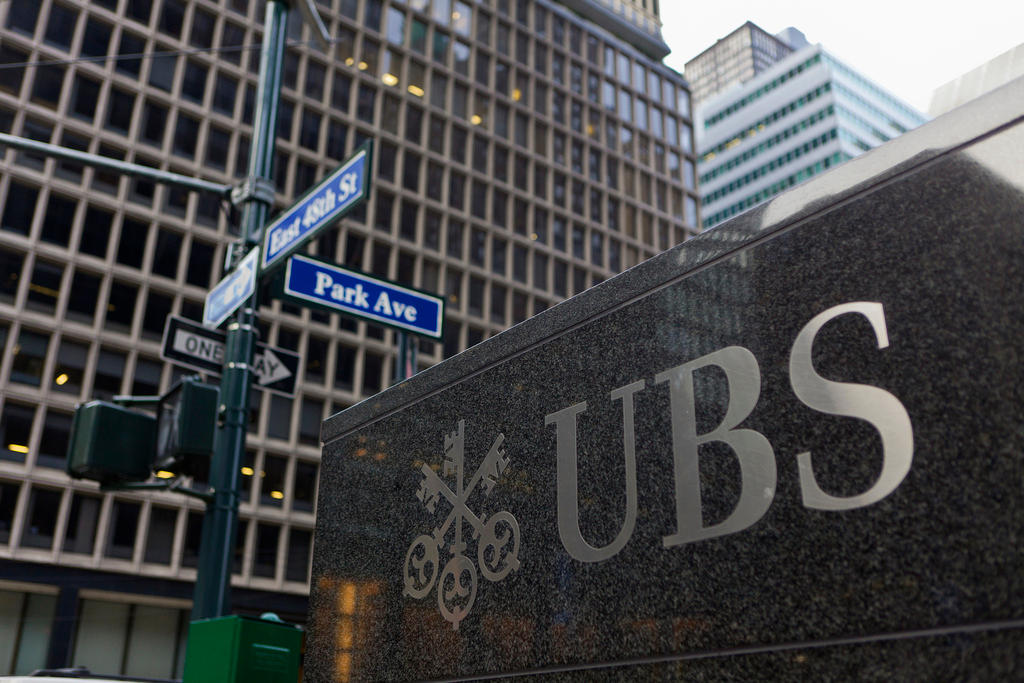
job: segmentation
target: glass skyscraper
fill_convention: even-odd
[[[699,181],[702,198],[703,226],[708,229],[819,173],[922,124],[926,117],[825,51],[820,45],[808,45],[800,32],[790,29],[779,35],[790,40],[788,51],[780,51],[781,57],[746,79],[733,78],[724,84],[723,89],[710,92],[696,106]],[[710,50],[728,49],[730,44],[723,40]],[[735,49],[752,51],[757,41]]]

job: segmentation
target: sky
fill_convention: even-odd
[[[664,62],[682,73],[686,62],[749,20],[773,34],[791,25],[802,31],[810,43],[819,43],[834,56],[926,114],[934,89],[1024,42],[1024,3],[1019,0],[952,0],[926,3],[921,0],[860,0],[846,4],[822,0],[695,0],[660,0],[663,35],[673,52]]]

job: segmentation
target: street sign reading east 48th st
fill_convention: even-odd
[[[370,143],[368,143],[278,217],[265,229],[260,267],[261,273],[271,270],[284,263],[287,257],[323,229],[328,226],[365,198],[369,190],[370,152]]]

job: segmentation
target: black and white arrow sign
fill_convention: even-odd
[[[211,329],[177,316],[167,316],[161,352],[161,357],[165,360],[206,373],[220,375],[224,360],[226,333]],[[299,354],[279,348],[275,349],[258,342],[253,361],[253,369],[257,387],[292,397],[295,392],[295,379],[298,371]]]

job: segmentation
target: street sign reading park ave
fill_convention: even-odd
[[[411,289],[392,282],[376,278],[304,255],[294,254],[289,258],[281,286],[281,295],[304,305],[315,305],[397,328],[404,331],[437,339],[441,338],[444,316],[444,298]]]
[[[165,360],[209,374],[220,375],[224,364],[226,333],[196,324],[192,321],[172,315],[167,317],[160,356]],[[253,360],[253,370],[256,380],[255,386],[290,397],[294,396],[299,363],[299,354],[279,348],[272,348],[263,343],[257,342]]]
[[[368,142],[350,158],[274,220],[264,231],[263,250],[260,262],[260,272],[266,272],[282,264],[287,257],[321,230],[332,223],[365,198],[369,190],[370,146]]]
[[[224,277],[207,295],[205,302],[203,318],[203,324],[211,328],[217,328],[245,301],[252,295],[255,290],[257,274],[258,247],[254,247],[239,263],[237,268]]]

